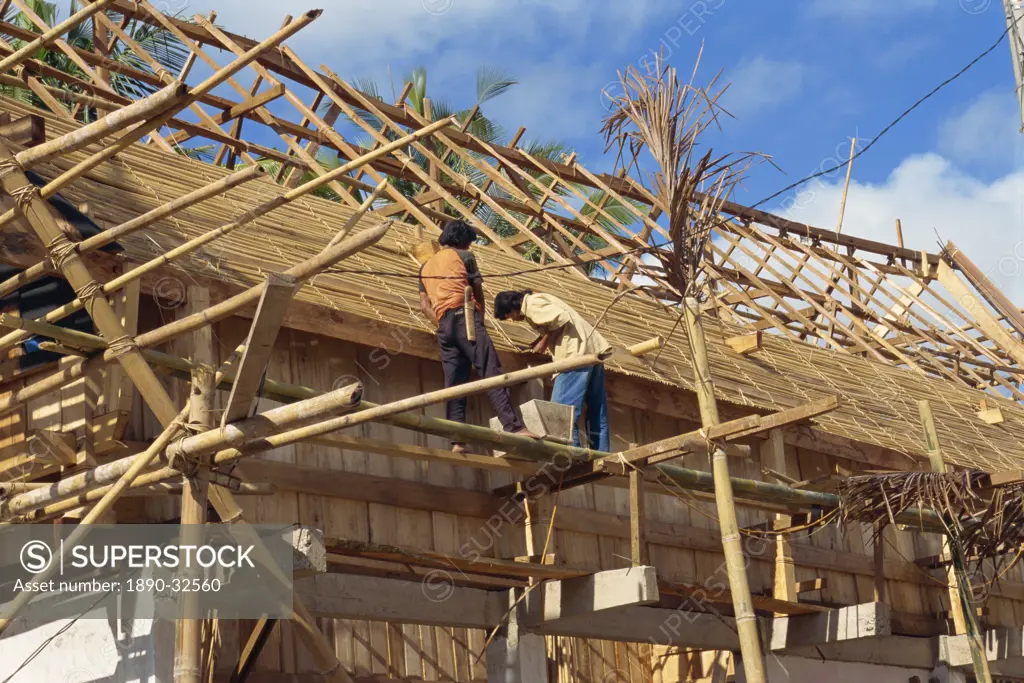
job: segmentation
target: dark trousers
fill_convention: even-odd
[[[476,342],[467,339],[464,312],[460,309],[451,309],[442,316],[436,336],[440,349],[446,388],[463,384],[469,380],[471,368],[475,368],[480,378],[486,378],[502,374],[502,369],[494,346],[483,324],[481,312],[475,316]],[[524,428],[512,405],[509,388],[501,387],[488,391],[488,398],[505,431],[515,431]],[[446,405],[446,416],[448,420],[465,423],[467,398],[449,400]]]

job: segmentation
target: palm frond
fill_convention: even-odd
[[[518,82],[506,72],[498,68],[487,66],[480,66],[477,71],[476,80],[476,86],[477,104],[483,104],[492,99],[499,96],[507,91]]]

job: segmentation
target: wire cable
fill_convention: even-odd
[[[763,199],[748,208],[754,209],[779,196],[811,180],[843,168],[864,154],[870,149],[884,136],[907,116],[922,104],[948,85],[956,80],[999,46],[1007,35],[1015,27],[1016,22],[1008,25],[1006,29],[993,44],[956,73],[942,82],[928,93],[919,99],[889,124],[862,149],[855,154],[847,161],[822,171],[810,175],[787,186]]]

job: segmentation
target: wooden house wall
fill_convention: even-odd
[[[507,526],[495,533],[488,530],[486,517],[453,514],[440,496],[434,509],[423,509],[422,496],[412,508],[396,495],[395,500],[354,500],[330,495],[329,485],[319,482],[316,486],[286,485],[271,496],[240,497],[250,522],[296,522],[324,529],[325,536],[407,546],[459,555],[470,541],[484,555],[507,558],[526,554],[522,528]],[[320,622],[345,665],[357,676],[467,681],[486,679],[483,652],[486,634],[480,631],[330,619]],[[328,391],[356,378],[364,384],[366,399],[383,403],[443,387],[442,373],[437,362],[285,328],[280,334],[267,371],[268,377]],[[650,560],[665,580],[712,588],[727,586],[714,506],[682,490],[647,496]],[[556,520],[558,558],[568,564],[593,570],[619,568],[629,564],[627,489],[590,485],[558,494]],[[690,655],[650,644],[629,645],[562,638],[549,639],[549,651],[558,668],[558,681],[667,681],[707,677],[715,666],[728,666],[720,659]],[[870,602],[874,599],[871,530],[832,525],[792,536],[798,580],[825,578],[826,588],[802,597],[840,605]],[[265,460],[286,463],[343,476],[347,472],[483,494],[512,480],[508,474],[299,443],[261,456]],[[925,619],[948,609],[947,589],[913,565],[912,559],[939,553],[938,539],[909,531],[894,534],[886,551],[889,598],[893,610]],[[698,426],[667,415],[612,402],[610,409],[613,450],[674,435]],[[257,667],[268,672],[311,672],[313,663],[287,622],[280,622],[266,646]],[[50,401],[3,418],[0,435],[8,446],[23,438],[18,421],[27,421],[28,430],[72,428],[79,416],[57,410]],[[993,596],[988,603],[990,625],[1024,624],[1024,575],[1017,566],[1005,575],[1000,591],[1016,599]],[[787,476],[807,480],[853,465],[838,458],[786,445]],[[775,543],[748,537],[750,587],[755,594],[772,595]],[[443,439],[379,424],[363,424],[352,430],[353,435],[440,448],[448,446]],[[170,497],[124,500],[123,509],[155,521],[177,517],[177,500]],[[254,623],[241,621],[222,623],[221,665],[231,665]],[[126,440],[143,442],[159,433],[159,426],[136,395]],[[242,341],[250,323],[232,318],[213,327],[221,360]],[[151,329],[181,314],[146,299],[140,315],[140,329]],[[750,461],[732,460],[733,475],[764,480],[757,447]],[[485,396],[471,398],[468,419],[484,425],[491,412]],[[740,526],[752,526],[768,518],[765,512],[740,508]],[[183,402],[186,383],[168,378],[166,383],[176,401]],[[709,470],[706,456],[686,455],[685,466]],[[189,356],[189,339],[178,339],[165,350]],[[427,407],[428,415],[444,417],[444,405]],[[227,397],[222,392],[216,402],[219,411]],[[263,398],[260,410],[276,405]]]

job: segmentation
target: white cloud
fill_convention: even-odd
[[[938,154],[926,154],[906,158],[882,184],[875,185],[852,182],[845,210],[844,233],[896,244],[895,219],[900,218],[907,248],[938,251],[937,241],[954,241],[1017,305],[1024,305],[1024,170],[1017,170],[991,182],[982,182]],[[832,228],[837,217],[842,187],[842,178],[833,184],[813,183],[798,197],[786,216],[809,224]]]
[[[565,0],[555,3],[544,0],[379,0],[324,0],[314,4],[323,8],[323,14],[289,42],[300,56],[313,60],[312,67],[325,60],[343,75],[379,69],[389,62],[421,59],[432,64],[445,59],[438,50],[479,46],[485,49],[499,43],[512,44],[537,38],[542,26],[558,25],[562,41],[583,41],[595,26],[618,28],[629,33],[640,28],[639,20],[650,0],[629,4],[603,0]],[[162,0],[167,9],[189,15],[217,10],[217,24],[256,39],[268,36],[278,29],[286,13],[298,15],[298,8],[284,5],[276,0]],[[519,56],[532,62],[545,60],[546,55],[527,52]]]
[[[1018,166],[1024,157],[1024,140],[1019,132],[1021,122],[1018,104],[1011,90],[986,91],[960,113],[945,120],[939,128],[939,149],[958,161],[983,163],[990,166],[1004,166],[1007,162],[1016,161]]]
[[[754,58],[741,61],[731,72],[725,71],[724,79],[731,83],[728,90],[723,97],[724,107],[737,118],[742,118],[780,105],[798,96],[802,90],[806,79],[807,67],[798,61],[786,60],[776,60],[760,55]]]
[[[939,0],[812,0],[808,7],[809,12],[816,16],[859,20],[885,18],[903,14],[909,14],[933,9],[939,5]]]

